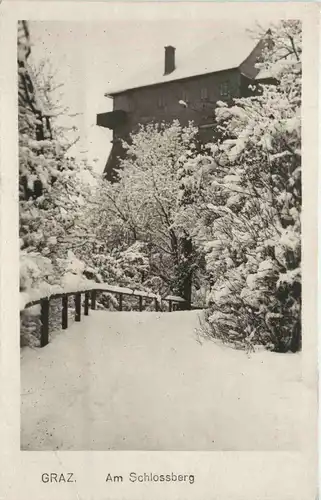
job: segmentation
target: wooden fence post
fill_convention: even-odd
[[[91,309],[94,310],[96,309],[96,290],[92,290],[91,293]]]
[[[65,294],[62,298],[62,329],[67,329],[68,327],[68,296],[66,295]]]
[[[84,315],[87,316],[88,316],[89,312],[89,292],[85,292],[85,296],[84,309]]]
[[[156,296],[154,300],[155,307],[155,311],[158,312],[159,308],[158,307],[158,301]]]
[[[40,300],[41,308],[41,336],[40,343],[41,347],[43,347],[47,345],[49,341],[49,298],[45,298]]]
[[[173,301],[169,300],[169,312],[172,312],[172,302]]]
[[[81,293],[76,293],[75,296],[75,320],[76,322],[80,322],[81,320]]]
[[[123,297],[122,293],[119,293],[119,311],[122,311],[122,301]]]
[[[139,299],[139,311],[142,311],[143,309],[143,298],[140,294]]]

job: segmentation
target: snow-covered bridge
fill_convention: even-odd
[[[21,447],[25,450],[274,450],[298,449],[300,445],[302,395],[300,354],[277,354],[264,351],[247,354],[199,337],[199,311],[155,312],[120,312],[92,311],[81,322],[75,323],[67,330],[57,332],[47,346],[40,349],[23,348],[21,355]]]

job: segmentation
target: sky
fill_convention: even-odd
[[[105,165],[111,146],[111,130],[96,126],[96,114],[112,110],[112,99],[103,96],[109,89],[128,81],[135,75],[153,63],[153,59],[161,59],[165,45],[175,45],[177,54],[179,50],[185,53],[212,38],[217,30],[222,30],[225,26],[230,30],[242,23],[244,27],[253,27],[257,22],[267,24],[266,14],[261,18],[257,16],[241,20],[207,19],[201,18],[185,19],[141,19],[113,20],[101,22],[35,21],[29,23],[32,43],[32,56],[35,62],[47,57],[57,71],[57,82],[63,83],[63,101],[70,109],[71,113],[81,113],[75,120],[80,132],[81,140],[74,146],[72,153],[76,156],[85,155],[91,163],[94,162],[96,172],[101,172]],[[272,13],[271,20],[276,20]]]

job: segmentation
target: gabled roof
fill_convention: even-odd
[[[183,48],[177,47],[175,56],[176,60],[175,64],[177,68],[171,73],[164,76],[164,54],[148,68],[144,68],[137,74],[116,87],[108,89],[106,96],[112,96],[132,89],[165,83],[226,70],[230,69],[237,68],[245,61],[258,44],[258,39],[248,30],[243,29],[238,31],[234,27],[228,32],[221,32],[217,34],[210,40],[197,47],[191,52],[183,54]]]

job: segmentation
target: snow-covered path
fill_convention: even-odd
[[[89,317],[82,318],[82,322],[71,326],[67,331],[59,332],[47,347],[35,350],[24,347],[21,357],[21,389],[22,393],[21,422],[21,448],[27,450],[276,450],[300,449],[302,395],[300,354],[277,354],[261,351],[250,355],[206,340],[199,343],[195,330],[199,325],[197,311],[167,313],[145,312],[115,312],[91,311]]]

